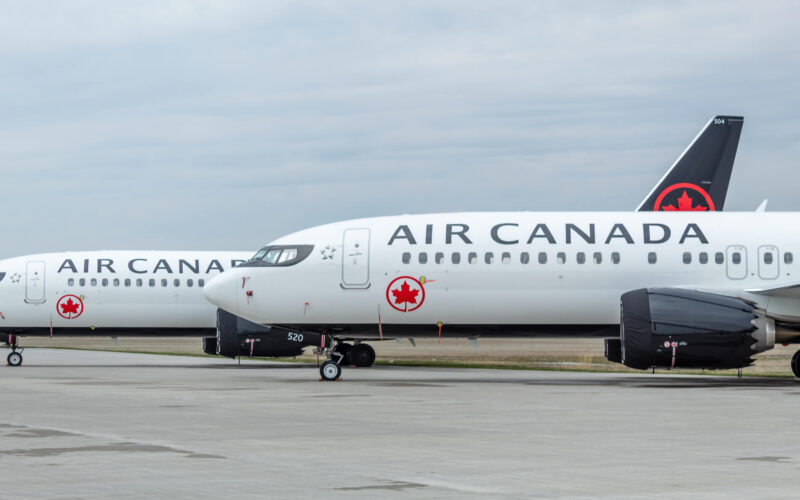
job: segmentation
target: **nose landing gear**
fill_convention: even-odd
[[[7,364],[12,367],[21,366],[23,359],[21,354],[22,350],[19,346],[18,341],[17,335],[9,334],[6,343],[6,347],[11,349],[12,352],[7,356]]]
[[[800,350],[798,350],[793,356],[791,361],[791,365],[792,371],[796,377],[800,378]]]

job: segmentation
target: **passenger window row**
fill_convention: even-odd
[[[468,252],[466,255],[466,262],[470,264],[476,264],[480,261],[486,264],[491,264],[495,263],[495,253],[486,251],[480,259],[477,252]],[[444,252],[436,252],[433,256],[433,262],[436,264],[445,264],[447,259]],[[512,264],[512,256],[510,252],[502,252],[499,256],[499,261],[503,264]],[[539,264],[546,264],[548,261],[548,252],[540,252],[535,254],[536,260]],[[531,254],[527,252],[521,252],[519,255],[519,264],[529,264],[531,261]],[[461,263],[462,257],[460,252],[452,252],[450,255],[450,263],[457,265]],[[587,253],[578,251],[575,255],[575,261],[579,264],[583,264],[587,262]],[[591,261],[595,264],[601,264],[603,261],[603,252],[595,252],[591,254]],[[416,261],[420,264],[428,264],[428,252],[418,252]],[[565,252],[557,252],[555,260],[558,264],[564,264],[567,260],[567,256]],[[619,252],[611,252],[610,257],[610,262],[614,264],[619,264],[621,259]],[[402,264],[410,264],[412,260],[412,255],[409,251],[402,254]]]
[[[768,251],[763,254],[763,264],[770,265],[775,262],[775,257],[774,253]],[[742,256],[741,252],[736,251],[731,253],[731,264],[738,265],[742,263]],[[717,264],[723,264],[725,260],[725,254],[722,252],[714,252],[714,262]],[[699,252],[697,261],[701,264],[707,264],[709,261],[709,255],[705,252]],[[682,255],[682,262],[685,264],[692,264],[693,257],[691,252],[684,252]],[[788,265],[793,263],[793,254],[790,252],[784,252],[783,259],[784,263]],[[648,262],[652,264],[656,262],[656,253],[651,251],[648,255]]]
[[[69,278],[67,282],[68,286],[78,286],[83,287],[88,285],[92,287],[100,286],[105,287],[111,286],[116,287],[124,286],[125,287],[141,287],[145,286],[145,280],[148,287],[155,287],[159,281],[161,287],[168,287],[170,280],[163,278],[159,280],[152,278],[146,280],[139,278],[134,280],[127,278],[123,280],[116,278],[111,279],[105,278],[100,279],[94,278],[87,279],[83,278],[77,279],[73,278]],[[190,288],[195,286],[195,280],[191,278],[183,280],[177,278],[172,280],[173,287],[180,287],[182,282],[185,281],[185,286]],[[203,288],[204,284],[204,279],[196,279],[197,287]]]

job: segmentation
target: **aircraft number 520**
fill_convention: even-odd
[[[304,337],[303,338],[303,334],[299,333],[289,332],[288,335],[288,340],[291,341],[298,342],[302,342]]]

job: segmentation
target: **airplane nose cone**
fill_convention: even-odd
[[[208,280],[203,288],[203,293],[207,300],[222,309],[234,314],[238,314],[238,291],[236,287],[238,280],[234,273],[230,272],[224,272]]]

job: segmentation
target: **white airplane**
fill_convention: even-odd
[[[215,308],[204,299],[201,292],[204,280],[250,257],[249,252],[92,251],[87,252],[39,254],[0,260],[0,329],[11,352],[7,358],[9,365],[16,366],[22,363],[19,338],[26,335],[79,336],[159,335],[164,336],[203,336],[204,352],[232,357],[239,355],[290,356],[299,354],[305,346],[318,346],[321,341],[320,333],[275,332]],[[710,120],[639,206],[640,211],[673,211],[701,207],[707,210],[722,210],[742,125],[742,117],[716,116]],[[374,350],[364,342],[372,337],[338,337],[336,348],[349,362],[358,366],[370,366],[375,358]],[[276,264],[280,266],[297,258],[284,251]]]
[[[256,258],[210,279],[202,291],[211,302],[235,315],[290,335],[320,334],[329,359],[320,367],[323,380],[336,380],[342,371],[333,345],[341,338],[438,336],[607,336],[607,358],[635,368],[666,367],[738,368],[752,364],[752,355],[774,347],[775,342],[800,344],[800,273],[794,256],[800,249],[800,237],[792,229],[800,223],[796,213],[579,213],[498,212],[409,215],[353,220],[315,227],[277,239],[256,253]],[[800,377],[800,356],[796,353],[791,366]]]

